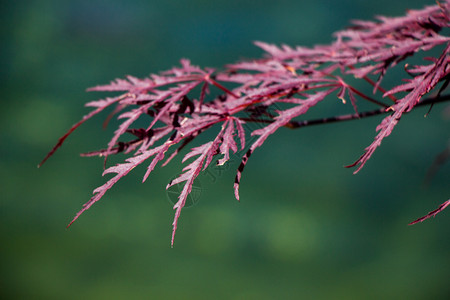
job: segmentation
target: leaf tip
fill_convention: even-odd
[[[74,223],[77,218],[77,216],[73,219],[72,220],[66,227],[66,229],[70,229],[68,228]]]
[[[47,159],[51,157],[55,151],[56,150],[53,150],[49,152],[46,156],[37,166],[37,168],[40,168],[47,160]]]
[[[438,208],[430,212],[426,215],[422,217],[417,219],[414,221],[408,224],[409,225],[413,225],[417,223],[423,222],[425,220],[429,218],[434,217],[440,212],[450,205],[450,199],[445,202],[441,204]]]
[[[358,163],[358,161],[355,161],[355,162],[348,165],[344,165],[344,168],[351,168],[355,167]]]
[[[239,185],[240,184],[236,183],[234,185],[234,193],[236,198],[238,202],[240,202],[239,191]]]

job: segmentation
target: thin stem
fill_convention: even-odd
[[[366,76],[361,77],[371,85],[374,87],[376,86],[376,83],[368,77]],[[391,94],[392,95],[388,95],[388,96],[395,104],[398,99],[395,96]],[[385,92],[386,94],[386,90],[381,87],[382,86],[377,86],[377,89],[384,94]],[[349,65],[348,68],[352,70],[356,69],[351,65]]]
[[[241,121],[257,123],[265,123],[269,124],[273,122],[272,120],[264,119],[248,118],[239,118]]]
[[[360,119],[381,114],[387,113],[391,110],[387,110],[384,108],[379,108],[381,109],[364,112],[337,116],[333,117],[318,119],[299,121],[292,121],[284,126],[291,129],[295,129],[308,126],[315,125],[332,123],[352,120],[356,119]],[[445,96],[434,97],[428,98],[416,105],[416,107],[428,105],[432,105],[438,103],[448,101],[450,100],[450,95],[443,95]],[[246,118],[240,118],[240,120],[247,122],[261,123],[265,123],[269,124],[274,121],[266,119]]]
[[[366,95],[355,88],[351,86],[348,86],[352,91],[361,97],[371,102],[386,108],[389,106],[384,103],[374,99]]]
[[[209,76],[204,79],[209,82],[213,85],[220,89],[226,93],[232,96],[237,99],[240,97],[238,96],[228,89],[222,85],[218,82],[213,79]]]
[[[384,108],[380,109],[366,112],[351,114],[343,115],[334,117],[319,119],[299,121],[292,121],[288,123],[288,124],[284,126],[292,129],[295,129],[307,126],[322,124],[332,123],[357,119],[388,113],[391,110],[387,110]],[[416,105],[416,107],[434,104],[441,102],[450,101],[450,95],[443,95],[445,96],[434,97],[428,98]]]

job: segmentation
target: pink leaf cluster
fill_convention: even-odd
[[[436,100],[448,85],[450,74],[450,38],[441,34],[442,30],[450,27],[449,9],[450,2],[446,1],[420,10],[409,10],[405,16],[392,18],[378,16],[376,21],[354,21],[352,27],[335,33],[335,41],[328,45],[318,45],[312,48],[302,47],[278,46],[261,42],[254,43],[267,53],[263,58],[239,62],[229,65],[222,71],[194,66],[189,60],[183,59],[180,66],[142,79],[131,76],[113,81],[109,84],[93,87],[89,91],[122,92],[119,96],[91,102],[86,105],[95,108],[63,136],[45,158],[41,164],[60,147],[69,134],[87,120],[111,106],[115,106],[107,120],[115,115],[122,121],[105,149],[84,154],[86,156],[103,156],[106,160],[108,156],[121,152],[131,156],[122,163],[106,169],[103,174],[117,174],[103,185],[94,190],[94,195],[84,206],[69,225],[98,200],[119,180],[137,166],[147,162],[148,166],[144,178],[144,182],[160,161],[163,167],[199,135],[208,130],[215,132],[215,138],[211,141],[190,149],[183,159],[183,163],[193,159],[167,187],[184,182],[184,186],[174,207],[175,217],[173,222],[172,245],[182,209],[196,179],[214,160],[217,165],[224,165],[230,158],[230,154],[241,155],[241,162],[237,170],[234,186],[235,196],[239,201],[239,186],[243,171],[252,153],[280,128],[296,128],[314,123],[303,119],[310,108],[317,106],[326,99],[333,101],[339,99],[345,104],[349,100],[356,117],[371,116],[371,112],[358,112],[358,101],[370,102],[378,111],[388,114],[376,128],[378,134],[359,159],[348,167],[357,166],[356,173],[364,166],[385,137],[390,135],[401,117],[423,101],[423,97],[442,85],[436,96]],[[383,79],[389,70],[419,52],[426,53],[431,50],[440,52],[439,56],[425,60],[420,65],[410,66],[406,63],[404,82],[387,91],[382,88]],[[364,81],[372,87],[373,94],[363,93],[348,82],[354,78]],[[148,120],[148,126],[143,128],[133,127],[138,119]],[[208,97],[211,87],[222,92],[218,97]],[[432,212],[417,222],[434,215],[448,205],[448,201],[437,210]],[[334,120],[347,120],[349,116],[336,116]],[[253,130],[248,124],[263,125]],[[131,140],[124,139],[124,135],[133,136]],[[254,137],[250,141],[246,136]]]

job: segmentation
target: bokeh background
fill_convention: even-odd
[[[450,294],[450,216],[448,210],[428,221],[411,227],[406,225],[448,199],[450,165],[443,165],[429,185],[422,184],[426,173],[437,154],[448,145],[450,123],[441,115],[445,104],[436,105],[428,118],[422,118],[428,108],[421,108],[405,117],[361,172],[355,175],[343,166],[354,161],[375,136],[375,127],[381,117],[354,122],[306,128],[298,131],[281,130],[254,153],[245,171],[241,187],[241,204],[234,199],[232,187],[237,161],[226,168],[199,177],[199,198],[196,204],[183,210],[174,248],[169,248],[173,211],[165,189],[166,183],[182,169],[179,160],[154,172],[145,184],[141,183],[144,168],[137,168],[109,192],[68,230],[64,227],[91,196],[91,191],[107,179],[101,177],[103,159],[79,157],[79,153],[102,148],[112,136],[114,126],[101,130],[104,115],[85,123],[41,169],[35,167],[61,135],[88,111],[84,103],[106,95],[85,92],[86,88],[129,74],[140,77],[169,68],[185,57],[200,66],[219,67],[245,58],[260,57],[263,52],[251,43],[256,40],[305,46],[332,41],[332,33],[349,25],[350,19],[371,19],[375,14],[402,15],[407,8],[420,8],[435,1],[404,0],[278,1],[197,0],[183,1],[76,0],[68,1],[1,1],[0,196],[0,299],[393,299],[447,299]],[[336,111],[325,108],[327,116]]]

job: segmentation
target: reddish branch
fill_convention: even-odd
[[[357,167],[355,174],[362,168],[385,137],[389,136],[402,116],[416,107],[450,100],[450,95],[443,95],[450,79],[450,38],[441,34],[442,29],[450,27],[449,9],[450,1],[445,1],[421,10],[411,10],[404,16],[395,18],[377,17],[377,21],[355,21],[352,27],[335,33],[336,40],[330,44],[311,48],[301,47],[277,46],[260,42],[255,43],[267,53],[263,59],[239,62],[228,66],[221,72],[195,66],[185,59],[181,60],[181,66],[141,79],[129,76],[125,79],[118,79],[106,85],[94,87],[90,91],[124,92],[119,96],[91,102],[86,105],[96,108],[72,127],[59,141],[39,165],[43,164],[62,144],[69,134],[87,120],[111,106],[116,106],[110,116],[117,115],[122,121],[105,149],[89,153],[85,156],[107,156],[121,152],[130,155],[123,163],[107,168],[103,174],[116,174],[103,185],[94,190],[94,195],[72,221],[69,226],[87,209],[101,198],[114,184],[138,165],[147,162],[146,180],[159,162],[163,167],[199,135],[207,130],[216,130],[216,137],[211,141],[194,147],[183,158],[183,163],[190,160],[179,176],[170,183],[167,188],[174,184],[185,184],[174,207],[176,211],[173,224],[172,245],[180,215],[196,177],[214,161],[221,165],[227,163],[232,153],[247,149],[237,170],[234,186],[235,196],[239,200],[239,185],[243,171],[252,153],[265,142],[268,137],[283,127],[293,128],[358,119],[381,114],[387,114],[376,129],[378,133],[372,143],[352,166]],[[339,99],[345,104],[348,99],[355,113],[314,120],[304,120],[310,108],[320,105],[324,101],[335,101]],[[394,67],[405,61],[405,78],[389,91],[382,88],[383,77]],[[408,66],[406,59],[420,52],[425,54],[432,50],[439,52],[437,56],[428,58],[418,65]],[[347,82],[349,77],[363,80],[372,87],[374,95],[367,95]],[[358,112],[358,101],[364,101],[375,106],[373,110]],[[134,129],[135,120],[148,118],[148,127]],[[416,222],[434,215],[449,205],[448,201]],[[224,93],[216,98],[208,96],[210,87],[218,89]],[[134,139],[128,141],[122,137],[126,134],[134,135]],[[251,128],[245,123],[259,123],[259,128]],[[424,98],[437,89],[436,96]],[[245,137],[250,135],[256,137],[250,140]]]

